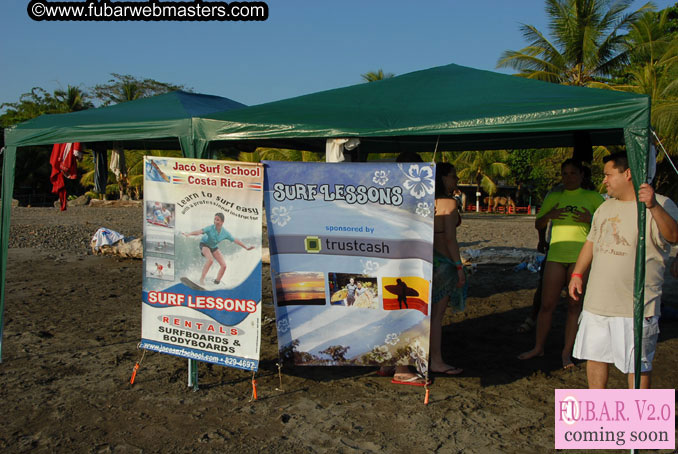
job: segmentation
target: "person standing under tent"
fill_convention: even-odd
[[[444,362],[442,355],[442,322],[445,311],[449,305],[456,311],[463,310],[464,305],[463,288],[466,282],[466,276],[462,264],[456,231],[461,222],[457,201],[453,196],[453,192],[457,185],[458,180],[455,167],[448,163],[438,163],[436,167],[435,194],[433,277],[433,283],[430,330],[429,372],[449,376],[462,373],[463,369],[452,366]],[[422,386],[426,384],[425,379],[418,374],[411,372],[407,366],[396,366],[393,383],[416,385]]]
[[[613,363],[620,371],[628,375],[628,388],[634,388],[634,359],[635,353],[633,300],[635,260],[638,239],[637,202],[644,203],[646,208],[644,315],[642,341],[640,387],[647,390],[651,384],[651,372],[659,330],[658,323],[664,273],[672,245],[678,242],[678,208],[673,201],[655,193],[653,188],[646,183],[641,184],[636,196],[626,153],[615,153],[604,158],[604,183],[611,198],[605,201],[594,215],[591,230],[576,262],[567,291],[573,299],[581,300],[585,284],[583,276],[591,268],[574,347],[574,357],[587,361],[587,379],[590,390],[607,388],[609,364]]]
[[[517,333],[527,333],[533,330],[535,326],[541,306],[541,301],[545,264],[542,264],[539,269],[539,279],[537,288],[533,297],[533,305],[530,313],[516,330]],[[550,229],[544,228],[538,230],[538,241],[537,250],[541,253],[546,254],[548,250],[550,238]],[[595,190],[595,186],[592,181],[591,169],[587,166],[583,166],[583,178],[581,187],[590,190]],[[559,183],[548,192],[560,192],[564,189],[562,183]]]
[[[530,313],[516,330],[516,333],[527,333],[533,330],[535,326],[539,311],[541,307],[541,298],[542,294],[545,265],[543,262],[539,268],[539,278],[537,288],[533,296],[533,303]],[[545,255],[548,251],[548,242],[547,238],[548,228],[538,229],[538,240],[537,251]]]
[[[563,187],[562,191],[551,191],[546,197],[535,222],[535,229],[544,229],[552,222],[551,239],[545,265],[540,308],[537,318],[534,348],[519,355],[518,359],[525,360],[543,356],[546,340],[551,327],[553,315],[563,287],[567,285],[572,270],[589,231],[592,215],[604,199],[599,193],[581,188],[585,173],[582,163],[568,158],[561,166],[562,183]],[[564,344],[561,356],[563,369],[575,366],[571,358],[573,344],[577,330],[577,322],[581,309],[581,302],[570,298],[568,302]]]
[[[466,283],[466,276],[461,260],[459,245],[457,239],[457,229],[461,224],[458,201],[452,196],[457,188],[458,179],[455,167],[448,163],[438,163],[436,167],[434,222],[433,286],[432,295],[431,326],[429,372],[447,375],[455,375],[461,373],[463,369],[448,365],[442,359],[442,322],[445,311],[449,305],[456,313],[465,309],[464,287]]]
[[[234,238],[223,226],[224,221],[224,217],[223,213],[216,213],[214,219],[214,224],[189,233],[183,232],[184,237],[199,235],[203,235],[200,241],[200,246],[201,254],[205,257],[206,261],[203,267],[199,284],[204,285],[206,276],[215,259],[219,263],[220,268],[214,283],[219,284],[226,270],[227,266],[222,254],[219,250],[218,245],[222,240],[228,240],[248,251],[254,249],[254,246],[248,246],[244,244],[239,240]]]

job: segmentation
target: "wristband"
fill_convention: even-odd
[[[578,278],[583,279],[583,275],[579,273],[572,273],[571,276],[571,278],[578,277]]]
[[[458,270],[462,270],[463,268],[463,266],[461,265],[457,265],[456,268]]]
[[[455,261],[454,264],[458,266],[462,265],[462,261]]]

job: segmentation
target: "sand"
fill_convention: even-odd
[[[564,372],[560,362],[565,306],[559,306],[544,358],[518,362],[516,355],[532,346],[533,334],[515,334],[515,329],[528,314],[538,275],[525,271],[513,272],[511,263],[481,263],[471,281],[467,311],[453,316],[448,310],[443,329],[444,356],[449,363],[466,369],[461,376],[436,378],[426,407],[423,388],[392,385],[390,379],[377,376],[374,368],[283,367],[281,387],[277,366],[277,342],[268,269],[264,269],[264,295],[261,363],[257,377],[258,401],[251,402],[251,373],[201,363],[199,391],[188,390],[186,360],[148,351],[133,386],[128,383],[135,363],[139,358],[142,261],[90,255],[88,241],[100,225],[128,235],[141,236],[142,208],[75,207],[63,213],[47,208],[15,208],[12,215],[2,358],[0,366],[0,449],[3,453],[36,452],[136,453],[231,452],[324,453],[438,453],[552,452],[554,388],[586,388],[585,364]],[[459,234],[462,249],[496,248],[523,248],[526,255],[532,253],[538,239],[529,216],[465,215]],[[676,388],[678,364],[678,322],[663,319],[653,378],[655,388]],[[678,308],[678,288],[675,278],[666,278],[665,300],[672,308]],[[614,369],[609,385],[624,388],[625,377]]]

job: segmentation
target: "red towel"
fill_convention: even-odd
[[[76,150],[79,154],[81,147],[81,143],[70,143],[54,144],[50,159],[52,170],[50,176],[50,181],[52,184],[52,193],[58,194],[62,211],[66,210],[67,206],[67,196],[65,186],[64,177],[74,180],[77,176],[77,171]]]

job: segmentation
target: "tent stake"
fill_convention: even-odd
[[[145,356],[146,351],[145,348],[142,352],[140,359],[137,361],[133,369],[133,372],[130,380],[130,384],[133,385],[138,371]]]
[[[255,371],[252,371],[252,381],[251,379],[252,385],[252,397],[251,397],[249,402],[256,401],[258,397],[257,396],[257,389],[256,385],[257,383],[255,377]]]
[[[279,358],[279,362],[276,363],[277,367],[278,367],[279,387],[280,388],[276,388],[276,391],[284,391],[282,383],[282,375],[281,371],[282,367],[282,362]]]

